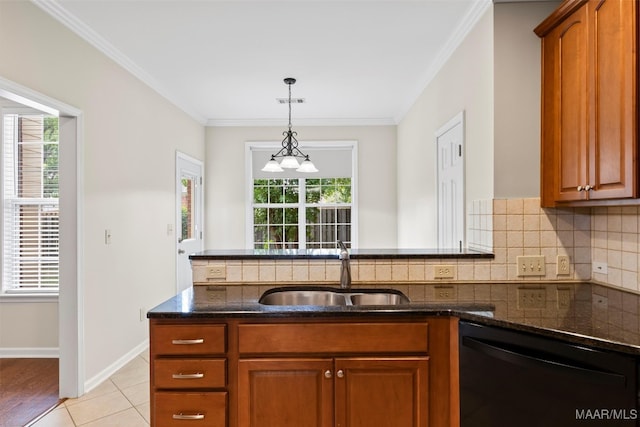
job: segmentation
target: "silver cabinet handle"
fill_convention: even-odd
[[[184,254],[185,252],[186,251],[182,249],[178,249],[178,254]]]
[[[338,370],[336,375],[337,375],[338,378],[342,378],[344,377],[344,373],[343,370]]]
[[[593,189],[593,187],[591,185],[587,184],[584,188],[585,191],[589,191]]]
[[[172,377],[174,379],[200,379],[204,378],[204,373],[197,373],[187,374],[179,373],[177,374],[173,374]]]
[[[580,185],[577,186],[577,191],[579,192],[584,191],[584,187]]]
[[[325,378],[329,379],[332,378],[332,372],[330,370],[326,370],[324,373]]]
[[[172,418],[175,420],[202,420],[206,417],[205,416],[204,414],[184,414],[181,413],[177,414],[173,414]]]
[[[177,345],[188,345],[203,344],[205,339],[201,338],[199,339],[176,339],[172,340],[172,344]]]

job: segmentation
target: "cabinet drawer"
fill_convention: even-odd
[[[156,388],[220,388],[226,386],[226,359],[156,359],[154,362],[154,383]]]
[[[190,426],[211,427],[226,427],[227,399],[227,392],[205,393],[186,393],[178,392],[174,393],[164,392],[157,392],[154,396],[154,405],[155,411],[153,419],[156,427]]]
[[[428,349],[428,325],[425,321],[418,323],[354,323],[350,324],[338,323],[261,324],[249,324],[239,325],[239,352],[244,354],[269,353],[356,353],[383,352],[388,354],[395,353],[426,353]]]
[[[226,325],[154,325],[151,330],[152,335],[151,339],[152,351],[155,355],[187,355],[210,354],[221,354],[226,352]]]

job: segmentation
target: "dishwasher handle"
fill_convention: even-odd
[[[558,361],[550,360],[520,353],[513,350],[501,347],[492,342],[491,343],[464,335],[461,340],[463,345],[492,357],[526,368],[538,368],[551,369],[555,371],[582,377],[594,383],[613,385],[622,385],[626,384],[626,379],[625,375],[582,367],[571,365]]]

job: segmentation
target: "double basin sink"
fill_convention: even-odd
[[[410,301],[402,292],[391,289],[349,289],[322,287],[284,287],[268,290],[260,297],[259,303],[265,305],[288,306],[301,306],[305,305],[314,306],[365,306],[380,305],[384,306],[408,304]]]

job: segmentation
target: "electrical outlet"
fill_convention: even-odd
[[[557,257],[556,270],[556,275],[566,275],[570,274],[570,260],[568,255],[558,255]]]
[[[558,288],[557,291],[557,303],[558,309],[562,309],[565,310],[570,308],[572,298],[571,297],[571,290],[567,288]]]
[[[208,265],[206,270],[207,274],[206,275],[207,279],[225,279],[226,277],[226,266],[222,264],[218,265]]]
[[[518,288],[518,309],[542,309],[546,308],[546,292],[545,288]]]
[[[452,286],[436,286],[434,290],[435,294],[435,300],[455,300],[457,297],[456,287]]]
[[[434,265],[434,279],[453,279],[455,276],[455,266],[451,265]]]
[[[142,321],[146,320],[146,309],[144,308],[140,308],[139,311],[139,318],[140,322],[144,322]]]
[[[517,276],[545,276],[546,272],[545,265],[545,258],[543,254],[538,256],[516,256],[517,268]]]

